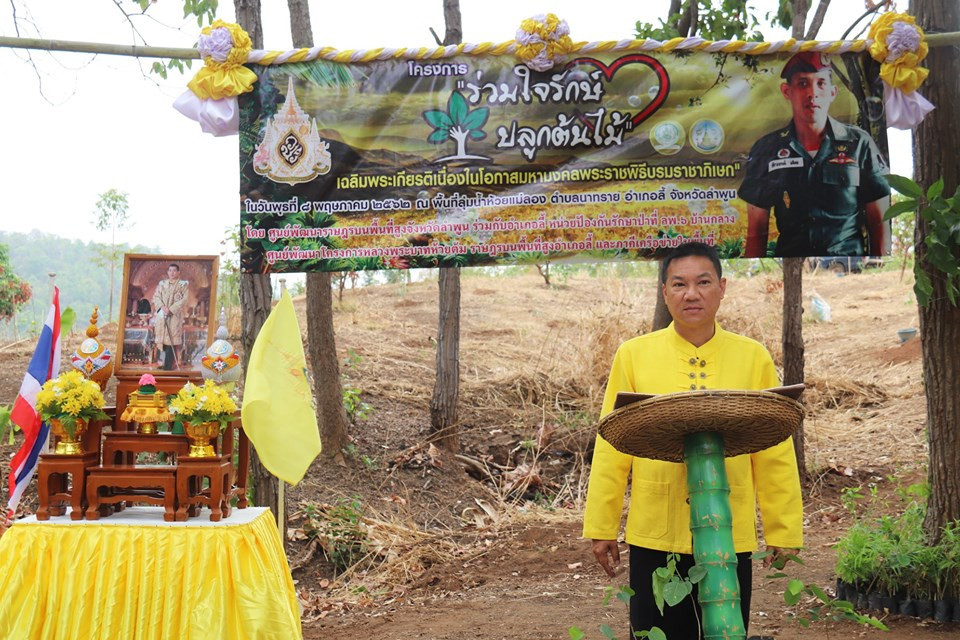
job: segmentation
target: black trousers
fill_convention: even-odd
[[[699,640],[702,636],[700,625],[702,616],[697,599],[697,585],[690,596],[675,606],[664,605],[664,615],[660,614],[655,602],[652,585],[652,574],[657,568],[666,566],[668,553],[630,545],[630,585],[635,594],[630,603],[631,639],[633,631],[650,630],[654,625],[663,630],[668,640]],[[749,623],[749,616],[752,587],[752,562],[750,553],[739,553],[737,571],[741,595],[741,607],[745,628]],[[693,555],[680,554],[677,570],[681,577],[686,577],[694,562]]]

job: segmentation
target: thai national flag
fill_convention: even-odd
[[[59,289],[55,287],[52,302],[36,348],[11,413],[11,419],[24,433],[25,441],[12,460],[9,481],[10,494],[7,518],[13,517],[21,497],[32,478],[38,463],[40,453],[48,451],[49,425],[42,422],[35,406],[36,397],[44,382],[59,374],[60,362],[60,322]]]

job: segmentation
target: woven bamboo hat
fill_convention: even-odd
[[[673,462],[683,462],[684,438],[687,434],[708,431],[719,432],[723,437],[727,457],[760,451],[780,443],[792,434],[801,423],[805,411],[797,399],[801,386],[783,388],[781,393],[769,391],[715,390],[693,391],[655,396],[617,409],[603,418],[598,425],[599,434],[619,451],[634,456]]]

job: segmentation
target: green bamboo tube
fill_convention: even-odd
[[[737,573],[738,560],[734,548],[732,532],[732,516],[729,497],[730,491],[725,469],[723,437],[717,432],[702,432],[687,435],[684,440],[684,450],[690,506],[690,525],[695,563],[706,569],[706,575],[698,584],[698,599],[702,612],[702,627],[705,640],[719,639],[728,640],[744,639],[746,632],[741,610],[740,589]]]

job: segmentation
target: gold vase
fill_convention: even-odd
[[[220,422],[208,422],[195,424],[185,421],[183,424],[184,429],[190,443],[190,447],[188,453],[188,457],[212,457],[216,455],[214,448],[211,444],[211,440],[220,434]]]
[[[154,434],[158,433],[157,424],[156,422],[137,422],[137,432],[141,434]]]
[[[73,435],[71,435],[61,421],[55,418],[51,418],[49,422],[51,430],[54,435],[58,436],[59,440],[55,448],[55,454],[63,454],[72,455],[83,454],[84,452],[81,440],[83,434],[87,428],[87,421],[80,418],[76,419]]]

